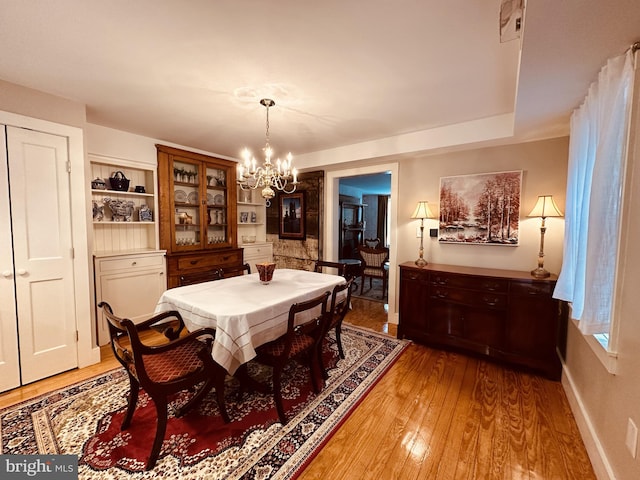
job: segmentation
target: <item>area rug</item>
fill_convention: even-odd
[[[146,472],[144,468],[155,430],[155,406],[142,391],[130,429],[121,432],[120,427],[125,410],[128,381],[123,369],[116,369],[88,380],[7,408],[0,411],[0,454],[78,454],[80,479],[150,479],[154,478],[209,479],[294,479],[298,475],[405,349],[407,342],[344,324],[342,338],[346,359],[339,359],[333,334],[325,345],[324,358],[330,376],[320,394],[312,393],[308,370],[296,364],[284,375],[283,393],[289,421],[284,427],[279,422],[271,394],[246,393],[240,401],[237,397],[237,382],[231,377],[227,382],[225,396],[231,423],[225,424],[220,417],[212,393],[197,408],[179,419],[171,413],[159,460],[153,470]],[[259,381],[268,382],[268,370],[252,365],[249,373]],[[188,394],[179,394],[171,403],[177,407],[185,402]]]
[[[362,294],[360,294],[361,282],[363,281],[362,277],[356,279],[357,287],[352,292],[352,297],[362,298],[378,302],[385,303],[388,301],[383,291],[383,284],[382,279],[376,278],[366,278]],[[372,283],[372,287],[369,287],[370,279]]]

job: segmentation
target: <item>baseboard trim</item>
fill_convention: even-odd
[[[565,363],[563,367],[561,382],[582,438],[596,476],[600,480],[615,480],[616,478],[595,429],[573,380],[570,372]]]

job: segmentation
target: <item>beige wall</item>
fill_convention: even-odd
[[[86,120],[85,105],[74,101],[65,99],[4,81],[0,79],[0,110],[58,123],[83,128]]]
[[[418,257],[419,240],[416,236],[416,229],[421,222],[409,219],[418,201],[425,200],[435,206],[434,215],[438,212],[440,177],[514,170],[523,170],[519,245],[514,247],[508,246],[441,244],[436,239],[428,237],[428,229],[438,227],[437,219],[425,221],[425,257],[429,262],[527,271],[536,268],[540,236],[540,218],[526,218],[533,207],[538,195],[551,194],[564,212],[568,147],[568,138],[564,137],[550,140],[470,150],[401,160],[399,164],[399,197],[397,202],[398,226],[398,263],[414,260]],[[561,265],[564,224],[562,219],[548,218],[545,240],[545,268],[554,273],[558,273]]]

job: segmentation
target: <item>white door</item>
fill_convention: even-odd
[[[69,170],[67,138],[13,127],[7,127],[7,141],[11,219],[13,238],[14,274],[17,312],[21,375],[23,384],[77,367],[77,340],[74,299],[73,264]]]
[[[14,289],[14,278],[11,231],[8,182],[8,167],[6,153],[5,130],[0,124],[0,391],[4,391],[20,385],[20,369],[18,353],[18,342]]]

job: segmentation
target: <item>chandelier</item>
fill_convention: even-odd
[[[271,161],[273,151],[269,142],[269,108],[275,105],[274,101],[270,99],[261,99],[260,104],[266,107],[266,143],[263,149],[265,159],[262,166],[257,166],[256,159],[246,147],[241,154],[245,163],[239,163],[238,168],[238,177],[237,182],[240,188],[245,191],[252,189],[254,190],[260,188],[262,197],[266,199],[266,207],[270,206],[270,201],[275,195],[274,189],[287,193],[293,193],[296,189],[298,183],[297,178],[297,170],[291,168],[292,156],[290,151],[284,161],[277,159],[275,165]]]

